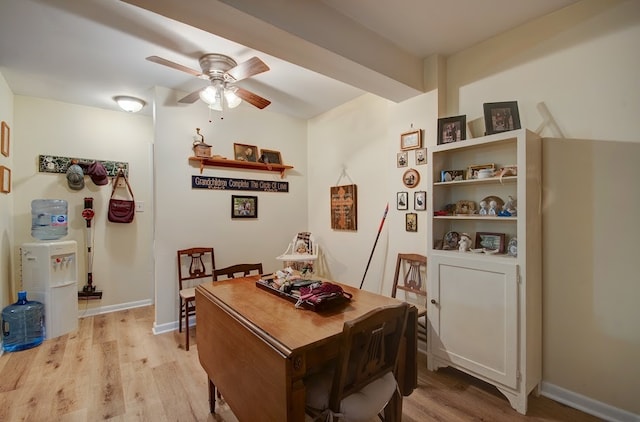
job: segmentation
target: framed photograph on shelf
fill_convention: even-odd
[[[415,150],[415,164],[418,165],[423,165],[427,164],[427,150],[426,148],[423,148]]]
[[[10,193],[11,191],[11,171],[9,168],[4,166],[0,166],[0,192],[3,193]]]
[[[408,192],[404,191],[402,192],[397,192],[397,197],[396,206],[397,210],[408,210]]]
[[[408,166],[408,155],[407,151],[402,151],[404,152],[399,152],[397,155],[397,167],[399,168]]]
[[[522,128],[521,127],[517,101],[511,101],[505,102],[484,103],[483,106],[486,131],[487,135],[513,130]]]
[[[438,121],[438,134],[437,143],[438,145],[461,141],[466,139],[466,115],[460,115],[451,117],[439,118]]]
[[[257,218],[258,214],[258,196],[252,196],[232,195],[231,208],[231,218]]]
[[[2,121],[0,130],[1,132],[1,146],[0,151],[4,156],[8,157],[10,153],[10,129],[8,125],[5,121]]]
[[[505,253],[505,233],[500,233],[478,232],[477,231],[475,241],[475,248],[480,248],[491,251],[497,251],[495,252],[501,254]]]
[[[464,180],[464,170],[442,170],[441,173],[440,182],[444,182],[459,181]]]
[[[254,162],[258,162],[258,148],[253,145],[234,143],[234,159],[238,161]]]
[[[282,164],[282,159],[281,154],[279,151],[264,149],[260,149],[260,157],[259,162],[262,162],[266,164]]]
[[[400,139],[400,149],[404,151],[404,150],[408,150],[417,149],[422,147],[422,141],[421,130],[415,130],[401,134]]]
[[[406,170],[403,176],[402,180],[405,186],[409,188],[413,188],[417,186],[419,184],[420,180],[420,176],[419,172],[414,169],[410,168],[410,169]]]
[[[417,217],[417,213],[406,213],[405,220],[405,227],[407,232],[417,232],[418,230],[417,226],[418,224]]]
[[[426,210],[426,191],[418,191],[414,193],[414,209],[417,211],[421,211]]]

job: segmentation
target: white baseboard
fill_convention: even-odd
[[[171,322],[158,325],[154,324],[152,331],[154,335],[156,335],[174,331],[178,329],[178,321]],[[196,321],[195,316],[191,316],[188,323],[190,327],[195,325]]]
[[[629,412],[598,401],[582,395],[544,381],[541,384],[541,395],[549,398],[553,400],[595,416],[607,421],[614,422],[640,422],[640,415]]]
[[[153,301],[149,299],[139,301],[124,303],[116,305],[103,306],[94,308],[86,309],[81,309],[83,305],[79,304],[78,318],[81,318],[124,310],[129,309],[152,305]]]

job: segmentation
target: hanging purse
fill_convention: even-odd
[[[133,221],[135,213],[135,204],[134,195],[132,191],[127,178],[123,170],[119,169],[116,178],[113,183],[112,193],[109,201],[108,214],[108,221],[116,223],[130,223]],[[114,199],[113,196],[118,185],[119,178],[123,178],[125,182],[131,198],[130,200],[118,199]]]

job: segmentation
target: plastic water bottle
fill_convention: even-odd
[[[68,220],[67,215],[68,206],[66,200],[54,199],[36,199],[31,202],[32,216],[32,228],[31,233],[32,237],[41,240],[56,240],[66,236],[68,232],[67,222]]]
[[[26,291],[18,291],[18,302],[3,308],[2,314],[3,350],[7,352],[18,351],[28,349],[40,345],[43,341],[45,337],[44,306],[41,302],[27,300],[27,295]]]

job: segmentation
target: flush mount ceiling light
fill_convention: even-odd
[[[140,111],[146,103],[142,100],[134,97],[126,96],[115,96],[114,99],[122,110],[133,113]]]

